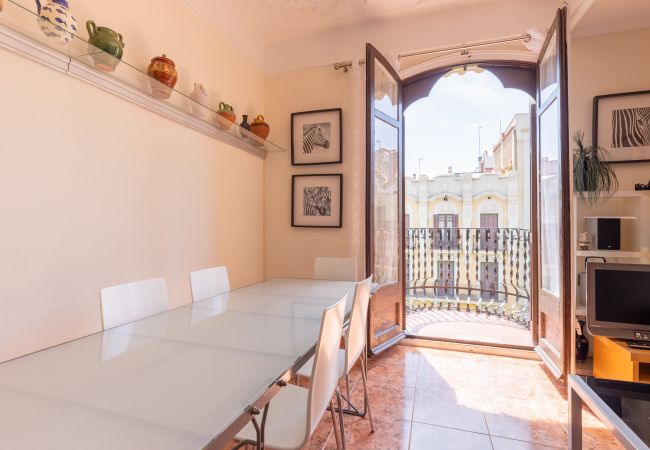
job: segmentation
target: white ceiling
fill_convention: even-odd
[[[361,26],[374,21],[401,18],[421,14],[427,14],[453,8],[470,8],[479,4],[494,3],[500,0],[239,0],[238,3],[241,8],[249,13],[249,18],[262,30],[268,45],[272,45],[319,33],[324,33],[337,28],[348,26]]]
[[[650,27],[650,0],[581,0],[580,2],[584,10],[582,15],[573,26],[572,33],[572,37],[585,37],[606,34]]]
[[[328,31],[344,28],[359,27],[384,21],[391,21],[456,9],[470,8],[479,5],[502,2],[504,0],[234,0],[183,0],[195,13],[209,22],[225,35],[259,65],[264,66],[265,49],[319,35],[326,36]]]
[[[274,72],[322,64],[362,56],[364,42],[375,42],[388,52],[398,52],[520,33],[533,26],[543,29],[550,25],[555,10],[563,0],[183,0],[197,15],[209,22],[254,62],[261,70]],[[571,13],[570,23],[574,38],[641,28],[650,27],[650,0],[568,0]]]

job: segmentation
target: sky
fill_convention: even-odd
[[[419,159],[422,158],[421,173],[429,176],[446,174],[450,165],[455,173],[475,171],[479,154],[478,126],[481,126],[481,153],[486,150],[491,154],[492,146],[498,142],[501,130],[505,129],[515,114],[529,112],[530,97],[524,91],[504,88],[498,78],[486,70],[481,73],[477,73],[469,71],[462,75],[455,73],[448,77],[441,78],[434,86],[429,96],[415,102],[405,110],[405,175],[419,174]]]

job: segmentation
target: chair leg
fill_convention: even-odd
[[[339,419],[341,435],[342,449],[345,450],[346,448],[346,443],[344,426],[343,415],[340,390],[337,385],[336,392]]]
[[[364,390],[364,408],[365,412],[367,412],[369,419],[370,424],[371,432],[375,432],[372,416],[367,385],[367,368],[366,349],[364,346],[364,354],[361,359],[362,363],[361,373]]]
[[[346,398],[349,405],[351,403],[349,403],[351,399],[350,392],[349,377],[349,373],[346,373],[345,377],[346,387]]]
[[[330,401],[330,409],[332,421],[333,429],[335,436],[335,438],[337,450],[341,450],[339,430],[336,422],[335,409],[333,398]]]

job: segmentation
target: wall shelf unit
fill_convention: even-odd
[[[217,114],[216,110],[192,100],[188,95],[176,90],[171,90],[170,97],[163,100],[152,96],[152,86],[163,85],[151,77],[143,70],[121,60],[114,71],[109,73],[101,71],[95,67],[94,61],[100,57],[103,61],[112,60],[117,63],[111,55],[93,46],[78,36],[68,35],[68,43],[60,38],[46,36],[41,27],[54,27],[51,23],[41,18],[34,12],[13,0],[7,0],[4,10],[0,14],[0,47],[31,59],[53,69],[83,81],[222,142],[263,158],[270,152],[282,152],[286,150],[268,140],[262,139],[247,130]],[[66,32],[59,30],[61,34]]]
[[[585,262],[589,257],[604,258],[611,263],[650,263],[650,191],[619,190],[609,197],[603,197],[593,204],[583,202],[576,193],[573,198],[572,215],[572,251],[574,272],[573,277],[573,293],[572,297],[575,317],[581,320],[586,320],[587,311],[586,306],[586,293]],[[621,218],[621,250],[579,250],[577,241],[581,232],[586,230],[586,218]],[[594,340],[585,327],[585,335],[590,343],[590,357],[583,363],[576,362],[574,367],[577,374],[592,375]]]

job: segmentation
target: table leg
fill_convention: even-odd
[[[569,450],[582,450],[582,400],[575,390],[569,385],[569,408],[568,423],[569,441],[568,446]]]

